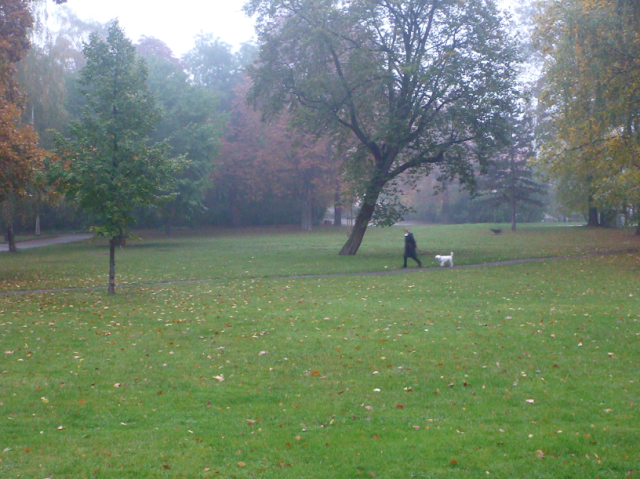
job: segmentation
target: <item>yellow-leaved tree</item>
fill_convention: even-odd
[[[637,216],[640,205],[640,64],[640,8],[634,0],[550,0],[543,3],[541,14],[537,19],[536,40],[545,57],[544,74],[544,87],[541,100],[547,115],[547,139],[541,143],[538,161],[546,173],[561,185],[561,196],[567,202],[576,202],[576,198],[582,197],[589,208],[589,226],[609,225],[614,212],[633,212]],[[640,225],[636,233],[640,235]]]

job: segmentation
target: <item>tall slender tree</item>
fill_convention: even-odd
[[[80,82],[86,102],[80,121],[74,123],[70,129],[72,137],[68,139],[59,134],[55,136],[57,154],[63,161],[55,164],[52,173],[68,197],[72,198],[96,220],[94,229],[97,235],[109,238],[110,251],[109,272],[109,294],[115,294],[115,247],[124,243],[133,220],[132,211],[136,205],[155,204],[171,197],[175,183],[175,176],[184,165],[183,158],[170,159],[166,142],[150,145],[149,136],[160,118],[160,113],[146,84],[147,68],[144,60],[137,57],[135,48],[115,20],[109,26],[106,41],[94,33],[83,50],[88,64],[82,69]]]
[[[17,252],[13,231],[12,212],[15,201],[27,195],[28,187],[33,180],[43,154],[37,145],[38,141],[37,134],[30,125],[20,125],[20,118],[24,104],[24,99],[16,79],[16,69],[15,64],[25,56],[29,48],[28,32],[32,25],[33,20],[28,8],[29,1],[21,0],[3,0],[0,4],[0,204],[2,204],[10,252]]]

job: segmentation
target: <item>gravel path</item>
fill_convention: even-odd
[[[252,279],[306,279],[321,278],[367,276],[395,275],[399,274],[418,273],[423,271],[468,269],[473,268],[490,267],[537,262],[587,258],[634,253],[639,253],[637,248],[627,250],[611,252],[603,252],[541,258],[529,258],[490,262],[450,267],[401,268],[401,269],[367,272],[325,274],[263,277]],[[0,292],[0,296],[49,293],[94,290],[106,289],[106,286],[96,286],[94,287],[86,287],[11,291]],[[117,285],[117,288],[146,287],[174,285],[218,281],[215,279],[196,279],[192,280],[184,280],[160,282],[132,283]]]
[[[48,246],[58,244],[62,244],[80,241],[94,237],[92,233],[79,233],[77,234],[69,234],[48,238],[38,239],[19,242],[16,245],[18,250],[25,249]],[[8,251],[8,244],[0,244],[0,252],[4,252]]]

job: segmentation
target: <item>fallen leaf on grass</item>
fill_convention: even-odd
[[[219,382],[223,382],[225,379],[223,374],[222,374],[218,376],[215,376],[212,378]]]
[[[535,402],[534,399],[526,399],[526,403],[531,404],[533,404]]]
[[[545,456],[542,450],[537,450],[536,453],[536,457],[540,459],[543,459]]]
[[[57,430],[61,430],[66,429],[64,428],[66,427],[61,425],[57,427]]]
[[[251,419],[247,420],[247,424],[248,426],[252,426],[257,422],[254,420],[249,420]]]
[[[370,411],[374,410],[373,409],[373,407],[371,406],[364,406],[364,409]]]
[[[396,408],[401,409],[405,408],[404,407],[404,405],[400,404],[398,404],[397,403]]]
[[[314,376],[319,376],[320,374],[320,372],[316,370],[312,370],[314,371],[311,371],[311,375]]]
[[[246,465],[246,463],[245,463],[241,461],[236,464],[240,467],[245,467]]]

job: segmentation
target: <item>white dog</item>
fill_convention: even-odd
[[[454,253],[452,251],[449,256],[443,255],[437,255],[436,254],[435,259],[439,261],[441,267],[445,266],[448,261],[450,263],[450,267],[453,267],[453,257]]]

